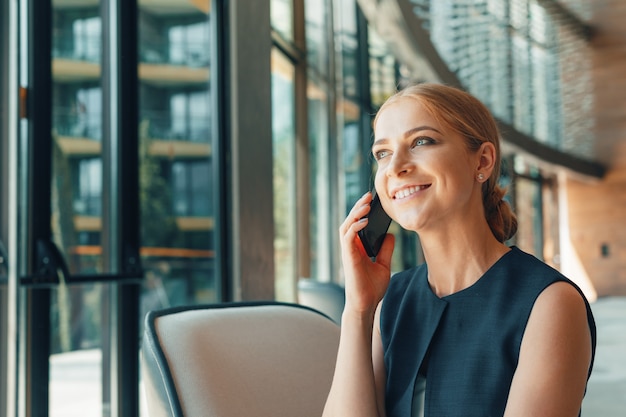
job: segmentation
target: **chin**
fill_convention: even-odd
[[[423,226],[423,224],[416,219],[415,216],[411,216],[413,217],[409,219],[405,218],[400,218],[396,220],[395,220],[402,228],[406,230],[411,231],[418,233],[418,232]]]

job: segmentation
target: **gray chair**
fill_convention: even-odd
[[[331,385],[339,339],[339,326],[320,312],[301,305],[271,302],[267,303],[242,303],[174,308],[149,312],[146,317],[141,356],[141,373],[149,417],[200,417],[204,416],[227,417],[271,417],[292,416],[297,417],[320,416]]]

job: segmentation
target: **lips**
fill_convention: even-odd
[[[397,191],[393,193],[393,199],[398,200],[400,200],[408,197],[416,193],[429,187],[430,187],[430,184],[425,184],[423,185],[406,187]]]

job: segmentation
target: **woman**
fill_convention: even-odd
[[[399,91],[382,106],[374,121],[375,138],[372,151],[378,165],[374,184],[385,210],[401,227],[419,234],[426,263],[389,278],[394,236],[388,233],[375,262],[366,255],[357,233],[365,227],[372,195],[368,193],[358,200],[340,228],[346,295],[335,374],[323,416],[394,416],[486,417],[491,416],[578,416],[595,352],[595,327],[588,302],[578,287],[555,270],[517,248],[503,244],[517,231],[517,221],[503,198],[504,192],[498,185],[500,166],[499,132],[492,116],[481,102],[461,90],[437,84],[421,84]]]

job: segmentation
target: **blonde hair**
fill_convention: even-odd
[[[498,185],[501,165],[500,134],[495,120],[486,106],[476,98],[462,90],[441,84],[423,83],[406,87],[388,98],[380,108],[373,123],[375,129],[378,116],[387,106],[403,98],[408,98],[418,100],[438,122],[466,138],[468,149],[472,152],[477,152],[484,141],[494,144],[496,152],[496,160],[490,177],[482,184],[482,197],[485,216],[492,233],[500,242],[504,242],[512,237],[517,231],[517,219],[510,206],[503,198],[507,190]]]

